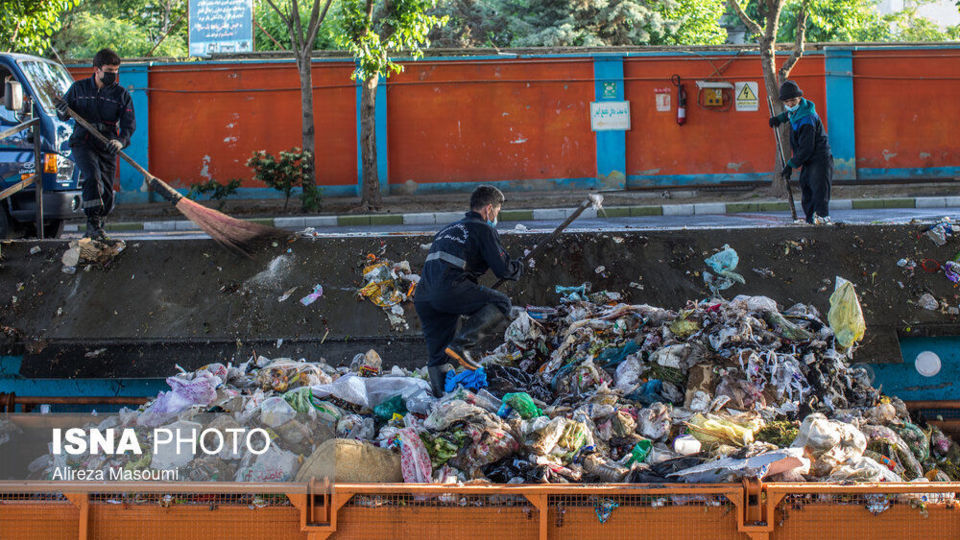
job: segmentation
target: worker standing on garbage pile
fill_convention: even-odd
[[[101,143],[82,126],[76,125],[69,141],[75,161],[80,169],[82,178],[82,207],[87,217],[85,237],[112,244],[104,230],[104,220],[114,207],[114,193],[113,184],[116,171],[116,157],[118,152],[128,146],[136,126],[133,104],[130,93],[117,82],[121,58],[112,49],[100,49],[93,58],[94,73],[92,77],[74,82],[57,105],[58,116],[64,120],[68,120],[67,106],[92,125],[109,140],[109,144]]]
[[[522,269],[520,262],[511,259],[501,244],[495,228],[504,197],[500,189],[483,184],[474,190],[470,199],[470,210],[464,218],[441,229],[434,238],[423,268],[421,279],[416,290],[414,304],[421,322],[429,356],[428,367],[433,393],[442,396],[447,365],[455,361],[467,369],[474,370],[479,367],[477,353],[473,349],[482,337],[506,321],[511,309],[511,301],[505,294],[479,284],[478,279],[490,268],[499,279],[518,280]],[[457,334],[457,325],[462,314],[468,316]]]
[[[801,168],[799,182],[801,189],[801,204],[807,224],[830,224],[829,204],[833,170],[833,160],[826,132],[813,102],[802,97],[803,92],[794,81],[788,80],[781,85],[779,97],[787,111],[769,119],[770,127],[775,128],[789,120],[791,128],[790,140],[793,156],[787,161],[781,175],[789,182],[793,168]]]

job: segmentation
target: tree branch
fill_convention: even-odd
[[[299,56],[302,55],[307,46],[303,41],[304,37],[300,15],[298,0],[292,0],[291,17],[294,23],[291,29],[291,34],[294,39],[294,43]]]
[[[743,23],[745,24],[749,31],[756,35],[762,34],[763,30],[758,23],[754,21],[748,16],[740,5],[738,0],[727,0],[728,5],[733,9]]]
[[[306,43],[310,44],[311,49],[312,48],[319,30],[319,27],[325,18],[332,1],[333,0],[326,0],[322,13],[319,13],[319,5],[324,0],[314,0],[314,4],[308,28],[308,38]]]
[[[797,16],[796,35],[793,50],[791,56],[785,61],[778,74],[779,79],[781,82],[787,79],[792,69],[804,54],[806,13],[807,3],[805,0]]]
[[[274,10],[280,17],[283,22],[288,26],[292,26],[292,22],[287,15],[283,13],[280,9],[274,2],[273,0],[266,0],[267,2]]]

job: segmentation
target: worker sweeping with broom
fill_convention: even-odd
[[[117,153],[128,145],[136,127],[133,103],[129,92],[117,82],[121,59],[115,52],[109,49],[101,49],[93,58],[94,73],[91,77],[74,82],[57,105],[58,116],[63,120],[70,119],[68,108],[73,109],[95,130],[104,137],[98,138],[85,126],[77,125],[69,141],[74,159],[81,171],[82,183],[82,208],[87,218],[85,237],[109,244],[114,244],[104,231],[104,221],[114,207],[113,181],[116,173]]]
[[[457,363],[467,369],[474,370],[480,367],[478,353],[474,349],[483,337],[507,321],[511,308],[511,300],[505,294],[478,284],[478,280],[489,268],[499,279],[518,280],[523,266],[518,260],[511,259],[502,246],[495,228],[504,197],[500,189],[484,185],[476,188],[470,197],[470,210],[464,218],[441,229],[435,236],[425,262],[414,300],[414,304],[422,325],[429,356],[428,369],[432,390],[437,397],[443,394],[447,363]],[[457,333],[457,325],[462,314],[468,316]]]

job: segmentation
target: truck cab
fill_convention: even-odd
[[[34,118],[40,118],[42,162],[44,236],[54,238],[62,232],[64,220],[77,216],[81,202],[80,173],[73,160],[68,141],[73,131],[73,122],[60,120],[56,113],[54,97],[64,95],[74,80],[62,65],[43,58],[22,54],[0,53],[0,89],[4,92],[3,103],[0,107],[0,132]],[[33,136],[32,130],[28,129],[0,140],[0,192],[32,175],[35,167]],[[0,239],[35,234],[35,189],[32,185],[0,202]],[[9,98],[16,94],[22,95],[22,100]]]

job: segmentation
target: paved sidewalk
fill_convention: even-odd
[[[422,213],[384,214],[360,214],[255,218],[250,221],[280,228],[300,230],[309,227],[357,226],[382,225],[415,225],[444,224],[459,220],[464,212],[426,212]],[[789,210],[789,204],[784,201],[771,200],[756,202],[712,202],[677,204],[617,206],[604,207],[604,213],[597,215],[596,210],[588,209],[582,214],[583,218],[614,218],[648,216],[681,216],[749,213],[784,212]],[[868,199],[837,199],[830,202],[830,210],[897,208],[937,208],[960,207],[960,196],[937,196],[931,197],[880,198]],[[106,229],[112,231],[185,231],[198,230],[197,226],[188,220],[160,220],[154,221],[108,223]],[[576,209],[570,208],[520,209],[505,209],[500,214],[500,222],[528,221],[553,221],[565,219]],[[67,224],[65,231],[77,231],[83,226],[79,224]],[[801,213],[800,205],[797,201],[796,208]]]

